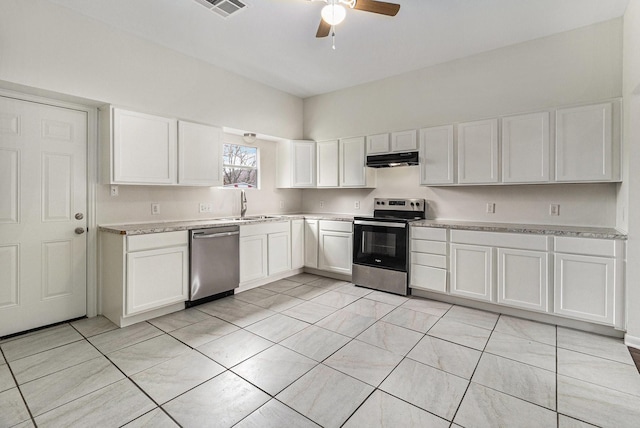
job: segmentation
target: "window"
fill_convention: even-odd
[[[258,148],[231,144],[224,144],[223,162],[224,174],[224,187],[251,188],[258,188]]]

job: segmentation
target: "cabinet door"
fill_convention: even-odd
[[[339,184],[338,179],[339,153],[338,144],[338,140],[317,142],[317,187],[338,187]]]
[[[548,308],[548,254],[545,252],[498,248],[498,303],[528,309],[547,312]]]
[[[338,232],[321,230],[319,236],[319,269],[350,275],[352,270],[352,263],[353,253],[352,249],[353,243],[352,233]]]
[[[420,129],[420,184],[424,185],[437,184],[451,184],[455,182],[454,167],[454,144],[453,125]]]
[[[391,152],[407,152],[414,151],[418,150],[418,146],[416,134],[416,130],[411,130],[407,131],[395,132],[391,134]]]
[[[365,144],[364,137],[357,137],[355,138],[342,139],[339,141],[340,155],[339,163],[340,167],[340,186],[347,187],[357,187],[366,185],[365,162]]]
[[[300,219],[301,220],[291,220],[291,269],[298,269],[304,267],[305,244],[304,239],[304,234],[305,224],[304,220]]]
[[[278,233],[273,233],[268,235],[268,275],[273,275],[282,272],[287,271],[291,269],[291,236],[289,232],[282,232]]]
[[[492,301],[493,275],[493,252],[491,247],[461,244],[451,244],[451,294],[476,299],[488,301]]]
[[[176,120],[113,108],[113,142],[113,183],[132,184],[175,184],[177,180],[177,165],[176,161],[177,151],[177,124]]]
[[[188,246],[181,246],[127,253],[126,307],[125,314],[130,315],[162,307],[171,304],[188,300],[188,294],[189,267],[188,252]]]
[[[611,258],[556,253],[554,266],[555,276],[555,290],[554,309],[555,313],[565,315],[576,318],[610,325],[614,325],[614,302],[615,260]]]
[[[366,137],[366,155],[381,154],[388,153],[390,150],[390,141],[388,132],[383,134],[372,135]]]
[[[417,264],[411,264],[410,285],[411,288],[422,289],[429,291],[446,292],[447,278],[447,270],[430,266],[426,266]]]
[[[486,120],[466,123],[462,123],[458,125],[458,182],[471,184],[494,183],[498,182],[498,144],[497,119]]]
[[[222,186],[223,180],[221,129],[214,127],[189,122],[179,121],[178,126],[178,183],[182,185],[199,186]]]
[[[268,273],[268,252],[267,235],[254,235],[240,238],[240,283],[265,278]]]
[[[549,182],[549,166],[550,154],[549,131],[549,112],[544,112],[508,117],[502,119],[502,181],[510,183]]]
[[[304,266],[314,268],[318,268],[318,248],[319,244],[318,227],[318,220],[309,220],[305,219],[304,240]]]
[[[557,110],[556,115],[556,181],[608,181],[613,179],[612,144],[612,103],[602,104]]]
[[[293,141],[292,146],[293,165],[292,172],[292,187],[316,187],[316,143],[313,141]]]

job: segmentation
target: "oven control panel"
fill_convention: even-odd
[[[374,209],[382,211],[382,210],[395,211],[403,211],[426,212],[426,199],[398,199],[378,198],[374,198]]]

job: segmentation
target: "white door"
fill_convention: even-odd
[[[222,130],[216,127],[182,121],[178,121],[178,183],[182,185],[201,186],[223,186],[223,145],[221,139]]]
[[[451,255],[451,294],[480,300],[491,301],[493,292],[493,252],[491,247],[460,244],[450,243]]]
[[[549,112],[544,112],[502,118],[502,181],[510,183],[549,182],[550,149],[549,128]]]
[[[261,279],[267,277],[268,273],[268,263],[267,256],[268,252],[267,235],[254,235],[240,238],[240,283]]]
[[[338,187],[338,171],[339,157],[338,140],[331,140],[333,141],[317,142],[317,187]]]
[[[353,237],[351,233],[328,231],[320,230],[319,237],[319,246],[320,252],[318,269],[351,275],[352,271],[352,257],[353,259],[352,245]]]
[[[86,182],[87,116],[85,112],[0,97],[0,336],[6,335],[86,315]]]
[[[318,247],[319,243],[318,220],[305,219],[304,242],[305,251],[304,256],[304,266],[314,268],[318,268]]]
[[[458,124],[458,182],[462,184],[471,184],[494,183],[498,182],[498,144],[497,119],[488,120],[465,123]]]
[[[365,148],[365,141],[364,137],[356,137],[354,138],[341,139],[339,142],[340,155],[339,159],[340,171],[340,187],[346,187],[365,186],[366,182],[365,165],[366,161]]]
[[[454,184],[454,132],[452,125],[426,128],[420,130],[420,184],[424,185],[437,184]]]
[[[273,275],[282,272],[287,271],[291,269],[291,248],[290,246],[291,240],[289,232],[282,232],[278,233],[273,233],[268,235],[268,275]]]
[[[498,303],[528,309],[547,312],[548,308],[548,252],[498,248]]]
[[[316,143],[313,141],[294,141],[292,145],[293,153],[293,166],[292,187],[316,187]]]
[[[304,220],[301,219],[297,220],[291,220],[291,269],[298,269],[304,267],[304,247],[305,249],[304,240]]]

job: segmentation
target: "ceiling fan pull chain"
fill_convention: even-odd
[[[332,33],[332,49],[334,50],[336,49],[335,44],[335,29]]]

